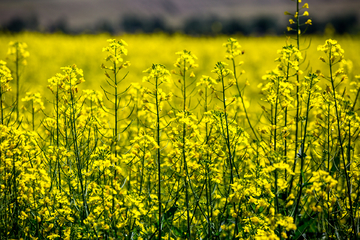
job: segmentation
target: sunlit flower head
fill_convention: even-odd
[[[27,58],[28,58],[30,54],[29,53],[26,49],[28,47],[26,43],[22,42],[10,42],[9,44],[8,53],[7,51],[8,59],[10,59],[12,61],[19,61],[21,64],[26,65],[27,65],[26,57]]]
[[[176,52],[176,55],[180,55],[174,65],[175,67],[180,68],[180,71],[186,70],[193,69],[198,67],[198,64],[195,63],[195,60],[197,60],[197,57],[191,52],[186,50],[182,50],[184,51]]]

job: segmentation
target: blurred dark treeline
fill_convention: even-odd
[[[60,32],[68,34],[76,34],[85,33],[94,34],[106,32],[114,35],[121,33],[146,33],[163,32],[171,34],[177,32],[184,33],[190,35],[214,35],[221,34],[264,35],[268,34],[275,35],[282,35],[286,30],[286,23],[278,21],[275,16],[260,16],[249,19],[221,19],[216,17],[200,18],[195,17],[189,18],[182,22],[179,27],[173,27],[167,24],[166,20],[158,17],[150,18],[146,18],[134,16],[124,16],[116,24],[106,20],[99,21],[91,26],[83,27],[75,29],[69,25],[66,19],[61,19],[49,24],[45,27],[40,25],[37,16],[23,17],[19,16],[0,26],[0,32],[15,33],[25,31],[52,32]],[[321,19],[312,18],[313,25],[307,29],[307,33],[314,34],[320,34],[324,33],[326,27],[331,27],[336,34],[356,34],[360,33],[360,25],[356,14],[348,14],[343,16],[333,17],[325,20]]]

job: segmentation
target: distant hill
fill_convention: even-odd
[[[284,27],[287,23],[288,16],[284,16],[283,11],[293,11],[295,2],[287,0],[161,0],[0,0],[0,27],[5,28],[19,28],[23,27],[31,30],[50,31],[58,30],[69,31],[95,31],[99,30],[113,32],[128,31],[128,28],[147,32],[155,29],[173,31],[182,30],[192,24],[205,25],[204,21],[210,24],[213,30],[218,26],[228,25],[235,21],[241,22],[242,31],[251,31],[255,26],[268,29],[270,24]],[[360,17],[360,0],[318,0],[309,2],[310,8],[310,17],[317,20],[323,26],[325,21],[339,19],[346,25],[353,21],[357,30]]]

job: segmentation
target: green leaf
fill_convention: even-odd
[[[172,225],[170,227],[173,234],[177,237],[184,238],[186,237],[184,233],[184,232],[181,231],[176,227]]]
[[[169,220],[172,216],[173,217],[178,208],[177,204],[174,204],[169,210],[165,212],[163,216],[165,221]]]
[[[316,223],[316,218],[315,218],[317,214],[315,216],[309,217],[302,219],[298,225],[297,230],[295,232],[295,237],[294,235],[293,239],[299,239],[299,237],[301,237],[304,232],[305,234],[306,229],[308,229],[315,221]]]
[[[338,154],[333,158],[333,162],[332,166],[330,170],[330,174],[333,178],[334,176],[334,174],[340,170],[340,152],[338,152]]]

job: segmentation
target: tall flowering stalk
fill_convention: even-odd
[[[204,88],[199,89],[199,94],[201,98],[204,102],[204,111],[203,115],[202,122],[205,122],[205,132],[204,147],[204,151],[206,155],[205,161],[205,173],[206,177],[205,188],[206,194],[207,228],[207,232],[206,236],[211,240],[213,236],[212,221],[213,212],[212,205],[212,191],[211,170],[211,166],[213,165],[212,161],[213,157],[211,142],[211,114],[209,106],[214,98],[217,81],[209,76],[203,75],[196,85]]]
[[[296,0],[296,10],[295,14],[290,13],[286,11],[285,14],[294,17],[288,20],[290,25],[295,25],[294,29],[288,25],[287,30],[289,32],[294,32],[295,30],[296,38],[295,36],[296,46],[295,44],[297,50],[301,51],[300,46],[300,38],[306,31],[309,26],[312,25],[312,20],[310,19],[308,17],[310,12],[304,9],[308,9],[309,7],[308,3],[304,3],[302,7],[300,7],[301,0]],[[300,95],[301,88],[300,79],[300,73],[296,77],[296,90],[295,94],[296,98],[296,103],[295,130],[295,144],[294,159],[296,159],[298,150],[302,146],[299,146],[299,141],[300,129],[299,125],[301,114],[302,109]],[[302,18],[308,18],[307,21],[303,21]],[[296,161],[294,161],[293,171],[295,169],[295,165]],[[290,193],[292,184],[290,184]],[[305,25],[305,29],[303,29]],[[302,178],[302,176],[299,177]],[[301,139],[300,142],[301,144]]]
[[[118,144],[120,136],[119,125],[119,113],[121,97],[126,91],[127,89],[123,92],[120,92],[120,83],[127,77],[127,73],[121,78],[119,75],[120,70],[124,69],[131,65],[129,61],[124,61],[123,57],[127,55],[127,50],[126,48],[127,44],[124,40],[108,39],[109,46],[103,48],[103,52],[108,53],[105,59],[109,64],[108,66],[104,64],[101,65],[102,69],[105,69],[105,77],[106,75],[108,85],[115,91],[112,93],[104,89],[103,88],[105,95],[108,99],[113,105],[114,126],[113,132],[112,143],[111,143],[114,149],[115,155],[116,157],[118,154]]]
[[[240,76],[246,72],[243,70],[239,70],[238,68],[243,65],[243,61],[236,62],[238,57],[244,54],[245,52],[244,50],[240,50],[241,46],[236,38],[229,38],[226,43],[223,43],[223,46],[226,47],[226,53],[225,58],[231,63],[233,75],[238,92],[238,96],[240,99],[243,111],[244,111],[245,117],[252,132],[257,141],[259,142],[260,140],[254,128],[252,123],[251,123],[246,104],[246,102],[243,90],[241,90],[240,85]],[[245,86],[249,85],[249,84],[248,80],[245,84]]]
[[[343,75],[343,69],[341,68],[334,72],[334,66],[344,60],[344,51],[341,47],[336,40],[329,39],[325,41],[325,44],[318,47],[318,50],[323,52],[326,54],[326,58],[320,56],[320,60],[328,64],[329,68],[329,79],[331,84],[331,88],[328,94],[332,94],[332,99],[334,102],[336,122],[337,125],[338,143],[340,147],[340,151],[346,183],[348,200],[349,204],[349,216],[351,221],[352,229],[352,235],[355,240],[358,236],[356,228],[357,228],[355,221],[353,205],[352,194],[352,190],[350,178],[349,173],[351,170],[350,152],[347,152],[348,158],[346,160],[345,143],[345,136],[343,139],[343,133],[341,132],[346,130],[341,126],[344,122],[341,115],[339,103],[341,98],[337,92],[337,88],[335,84],[337,77]],[[348,136],[350,143],[351,141],[351,131]],[[346,76],[343,76],[340,82],[345,80]],[[350,150],[351,142],[347,148]]]
[[[87,190],[86,179],[84,170],[88,163],[88,159],[83,149],[84,145],[83,138],[83,128],[82,130],[79,117],[81,114],[82,108],[82,104],[78,95],[78,85],[85,81],[83,77],[83,71],[75,65],[61,68],[62,73],[57,73],[55,77],[49,79],[50,84],[49,87],[56,96],[55,109],[56,133],[55,137],[56,141],[56,147],[53,152],[56,152],[56,160],[55,167],[53,171],[57,171],[56,181],[58,189],[60,193],[65,189],[72,194],[77,194],[81,200],[80,221],[82,222],[89,216],[89,209],[87,201]],[[65,156],[59,151],[64,151],[63,145],[70,154]],[[80,188],[76,190],[72,188],[75,180]],[[64,174],[64,164],[70,172]],[[69,159],[65,165],[62,161],[65,158]],[[67,178],[64,187],[62,181]],[[63,130],[61,126],[67,126]],[[50,161],[50,171],[52,164]],[[51,152],[47,152],[46,154],[51,154]],[[75,177],[74,180],[70,178]]]
[[[222,104],[222,112],[219,116],[221,122],[222,134],[225,141],[227,153],[227,158],[230,170],[230,184],[234,184],[234,171],[233,173],[235,167],[234,163],[234,159],[230,134],[229,130],[230,126],[228,116],[229,106],[236,100],[233,98],[227,98],[227,90],[236,83],[234,81],[232,78],[234,74],[231,70],[227,68],[227,64],[223,62],[218,62],[215,67],[215,68],[212,72],[217,73],[217,80],[221,85],[221,90],[219,91],[222,97],[218,97]],[[229,77],[230,79],[228,83],[224,80]],[[222,122],[224,119],[225,123]]]
[[[189,194],[189,180],[190,182],[187,160],[188,156],[187,141],[187,128],[188,128],[186,119],[189,115],[190,106],[191,102],[188,98],[191,91],[192,90],[188,88],[192,85],[192,82],[188,83],[190,79],[196,77],[192,70],[199,66],[194,62],[197,58],[194,54],[186,50],[181,51],[183,52],[177,52],[178,58],[174,65],[179,70],[174,70],[173,73],[181,77],[181,79],[179,79],[182,96],[181,95],[182,103],[182,109],[181,113],[182,121],[182,157],[185,174],[184,180],[186,204],[187,224],[187,238],[191,240],[191,229],[190,208],[189,203],[190,199]]]
[[[280,159],[281,159],[280,163],[284,163],[285,166],[288,166],[289,155],[288,152],[292,147],[288,142],[289,139],[292,143],[291,134],[291,129],[294,121],[288,121],[288,112],[294,107],[295,103],[293,95],[293,91],[296,85],[291,79],[293,78],[297,79],[302,72],[299,68],[300,61],[303,59],[300,51],[293,45],[288,45],[277,51],[280,56],[274,60],[279,63],[276,68],[262,77],[268,82],[262,88],[262,93],[267,95],[262,99],[270,104],[270,108],[266,108],[262,106],[270,123],[271,133],[270,135],[269,144],[272,148],[267,149],[270,151],[269,155],[273,156],[270,160],[271,164],[278,164]],[[275,183],[275,191],[278,192],[278,175],[284,174],[285,181],[288,181],[288,177],[290,176],[290,180],[288,185],[289,191],[281,194],[283,199],[287,199],[290,195],[294,180],[294,175],[290,175],[285,167],[283,174],[277,170],[274,170]],[[279,194],[276,194],[276,211],[281,212],[282,210],[279,205]],[[296,161],[294,161],[292,170],[289,172],[295,172]],[[283,211],[287,211],[286,207]]]
[[[6,93],[12,90],[9,84],[11,80],[13,80],[10,69],[6,66],[6,62],[0,60],[0,104],[0,112],[1,124],[4,125],[5,123],[4,114],[4,110],[5,106],[4,105],[5,93]]]
[[[311,109],[314,105],[314,102],[318,102],[319,91],[321,88],[316,84],[320,81],[316,74],[310,74],[304,78],[303,84],[305,88],[305,92],[302,94],[302,98],[305,100],[306,108],[306,112],[304,124],[303,129],[303,134],[302,139],[301,146],[297,155],[297,159],[300,159],[300,177],[298,185],[299,189],[297,193],[298,195],[296,199],[296,203],[293,211],[294,221],[295,223],[298,216],[299,207],[303,192],[304,187],[309,183],[305,177],[305,169],[306,149],[306,144],[308,140],[308,129],[310,121],[309,120],[309,114]]]
[[[103,48],[102,52],[106,52],[107,55],[105,59],[108,65],[102,64],[101,68],[105,70],[106,81],[111,88],[113,88],[113,92],[109,92],[103,88],[106,98],[111,102],[113,111],[111,114],[115,117],[113,122],[114,126],[112,133],[111,142],[112,151],[115,153],[115,158],[119,157],[118,156],[120,147],[119,146],[120,137],[119,124],[120,121],[119,116],[121,105],[120,107],[121,98],[128,89],[128,87],[124,92],[120,92],[120,84],[126,77],[128,73],[127,73],[120,79],[119,74],[120,70],[124,69],[130,66],[130,61],[124,61],[123,57],[127,55],[126,42],[122,40],[108,39],[109,46]],[[115,211],[115,201],[113,197],[112,210]],[[116,170],[114,174],[114,179],[118,178],[116,177]],[[129,182],[130,185],[130,179]]]
[[[224,211],[226,210],[225,217],[225,221],[227,221],[229,214],[228,209],[225,207],[228,203],[228,198],[231,193],[233,193],[233,189],[232,187],[235,182],[234,180],[235,176],[239,179],[239,170],[235,162],[236,156],[236,147],[238,139],[242,136],[242,129],[231,125],[235,125],[229,115],[230,104],[231,106],[236,101],[236,97],[229,98],[230,88],[237,84],[237,78],[234,77],[234,72],[226,67],[229,65],[223,62],[219,62],[215,65],[215,69],[211,72],[217,73],[217,80],[219,83],[221,89],[217,91],[222,95],[216,97],[219,99],[222,105],[220,112],[215,112],[215,117],[219,123],[219,127],[221,132],[222,137],[225,141],[226,155],[226,164],[228,169],[230,169],[230,180],[228,186]],[[238,220],[239,219],[235,218],[235,229],[233,235],[234,239],[238,232]],[[233,207],[233,212],[235,215],[237,211],[235,203],[232,203]],[[236,113],[233,117],[233,119],[237,117]],[[230,51],[230,55],[235,53],[231,52]]]
[[[143,72],[150,74],[142,79],[144,80],[142,81],[151,83],[154,87],[154,89],[148,90],[147,93],[151,98],[155,99],[155,101],[146,101],[155,105],[156,112],[154,113],[156,116],[155,126],[154,127],[156,139],[156,146],[155,144],[156,152],[157,171],[158,183],[158,229],[158,239],[160,240],[162,237],[163,217],[162,208],[162,187],[161,180],[162,182],[161,167],[161,146],[160,139],[161,131],[164,131],[160,125],[160,119],[165,116],[162,114],[163,106],[163,102],[170,100],[171,94],[164,93],[160,87],[164,83],[169,83],[170,73],[163,65],[154,63],[152,67]]]
[[[15,63],[15,70],[14,75],[16,83],[16,100],[15,105],[16,117],[16,121],[18,124],[20,120],[19,117],[19,109],[20,89],[20,82],[21,72],[20,66],[23,65],[23,66],[27,65],[27,61],[26,58],[29,57],[29,52],[25,49],[27,48],[27,44],[22,42],[10,42],[9,44],[8,55],[8,59],[13,62]]]

